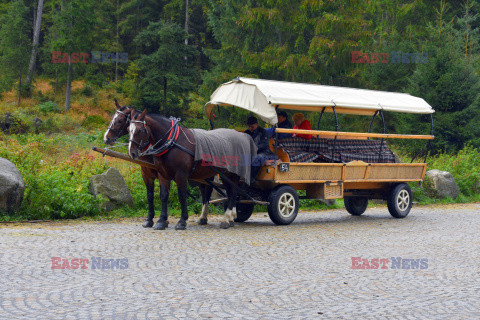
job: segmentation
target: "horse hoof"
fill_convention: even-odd
[[[149,228],[152,227],[154,223],[153,222],[152,220],[147,220],[141,225],[145,228]]]
[[[229,225],[230,227],[234,227],[235,225],[234,221],[229,221]]]
[[[153,229],[156,230],[165,230],[168,226],[168,222],[166,221],[160,221],[162,222],[157,222],[154,227]]]
[[[224,221],[220,223],[220,228],[223,229],[227,229],[231,226],[229,222],[224,222]]]
[[[176,230],[185,230],[186,228],[186,223],[181,223],[180,221],[176,224],[175,229]]]
[[[199,225],[207,225],[207,219],[203,218],[199,220]]]

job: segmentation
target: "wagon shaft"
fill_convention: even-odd
[[[117,158],[137,164],[141,166],[147,167],[152,169],[156,169],[153,163],[148,162],[139,160],[135,160],[131,159],[128,155],[110,150],[96,147],[92,147],[92,150],[111,157]]]

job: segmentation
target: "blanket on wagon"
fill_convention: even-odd
[[[252,139],[248,134],[242,133],[232,129],[217,129],[209,131],[201,129],[191,129],[195,139],[195,161],[202,161],[201,165],[212,166],[225,169],[229,172],[233,173],[244,179],[247,184],[250,184],[251,164],[251,158],[257,155],[257,147]]]
[[[347,163],[354,160],[360,160],[369,163],[395,163],[395,156],[389,149],[385,141],[377,140],[336,139],[314,138],[308,140],[296,137],[284,139],[279,140],[279,146],[284,148],[292,162],[311,162],[318,159],[322,162],[340,162]]]

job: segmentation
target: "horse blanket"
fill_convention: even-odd
[[[212,166],[225,169],[229,172],[233,173],[244,179],[247,184],[250,184],[251,165],[252,157],[257,156],[257,147],[252,139],[248,134],[242,133],[232,129],[219,129],[208,131],[201,129],[191,129],[195,139],[195,161],[201,161],[201,165],[206,166]]]

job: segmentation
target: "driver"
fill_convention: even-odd
[[[265,162],[267,160],[276,158],[271,151],[269,147],[269,142],[267,133],[265,129],[259,126],[257,118],[252,116],[247,119],[247,123],[248,129],[243,132],[249,134],[258,148],[257,152],[257,156],[252,159],[251,178],[251,184],[255,181],[256,176]]]

